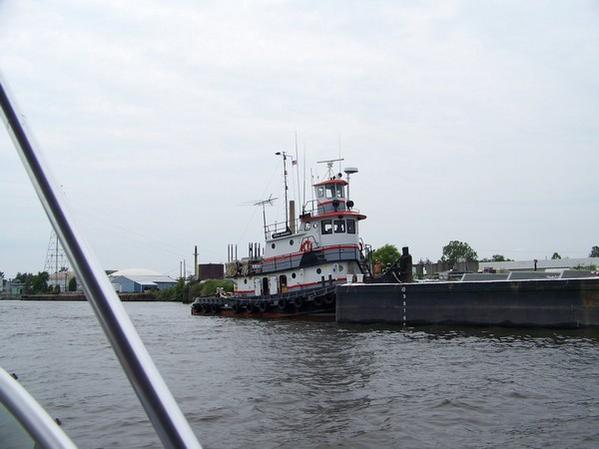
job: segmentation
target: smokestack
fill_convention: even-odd
[[[295,201],[290,199],[289,204],[289,227],[292,233],[295,233],[295,226],[296,222],[295,217]]]

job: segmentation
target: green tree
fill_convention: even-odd
[[[16,274],[15,279],[19,281],[23,284],[23,292],[26,294],[35,294],[44,293],[48,291],[48,286],[49,274],[46,272],[39,272],[36,276],[31,273],[20,273],[20,272]]]
[[[476,261],[478,257],[477,253],[472,249],[468,243],[455,240],[454,241],[450,241],[447,245],[443,247],[443,254],[441,260],[448,263],[451,268],[455,267],[456,263],[461,260],[468,261]]]
[[[595,245],[596,246],[593,246],[589,255],[589,257],[599,257],[599,246]]]
[[[38,274],[33,276],[32,285],[33,293],[39,294],[40,293],[44,293],[48,290],[48,286],[49,274],[45,272],[38,272]]]
[[[557,260],[561,259],[561,256],[558,254],[560,253],[554,252],[551,258],[553,260]]]
[[[385,244],[373,252],[373,261],[380,261],[383,266],[391,265],[397,261],[398,261],[401,256],[400,252],[395,245],[389,244]]]
[[[154,296],[162,300],[179,301],[184,301],[187,296],[187,287],[183,278],[179,278],[176,285],[172,287],[162,290],[158,291]]]
[[[68,291],[73,292],[77,290],[77,282],[75,277],[73,277],[69,280],[68,285]]]

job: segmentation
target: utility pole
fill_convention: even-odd
[[[197,245],[195,245],[194,254],[194,280],[198,281],[198,252]]]

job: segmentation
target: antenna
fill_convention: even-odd
[[[298,142],[298,134],[296,130],[295,132],[295,159],[293,163],[292,161],[292,167],[294,164],[296,169],[295,174],[296,192],[295,192],[297,196],[296,197],[298,204],[301,200],[301,193],[299,173],[299,165]]]
[[[306,204],[306,147],[304,142],[303,163],[303,187],[302,208],[302,214],[306,213],[305,212]]]
[[[342,150],[341,135],[339,135],[338,138],[338,152],[339,162],[338,169],[338,173],[341,173],[341,158]]]
[[[333,172],[333,166],[335,162],[340,162],[344,160],[343,158],[336,158],[338,159],[333,159],[327,160],[317,161],[317,163],[322,164],[327,164],[328,174],[329,179],[334,177]]]
[[[253,204],[256,206],[262,206],[263,218],[263,224],[265,235],[267,234],[266,229],[266,218],[265,207],[267,204],[271,206],[273,205],[273,201],[279,198],[276,197],[272,198],[272,194],[270,194],[268,198],[263,200],[258,201]]]

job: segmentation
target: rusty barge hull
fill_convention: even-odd
[[[388,284],[349,284],[338,286],[336,294],[336,320],[341,323],[384,323],[404,325],[466,325],[489,326],[568,328],[599,326],[599,278],[583,278],[579,279],[547,279],[508,281],[489,281]]]

